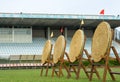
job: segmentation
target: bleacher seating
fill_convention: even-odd
[[[7,58],[11,61],[9,63],[8,61],[6,65],[5,62],[3,65],[1,62],[0,67],[0,68],[17,67],[34,67],[32,66],[36,67],[38,66],[39,68],[40,64],[41,55],[46,39],[44,38],[33,38],[33,42],[31,43],[6,43],[6,44],[4,43],[0,43],[0,59],[3,58]],[[85,45],[85,47],[90,53],[91,49],[91,38],[87,38]],[[68,52],[71,39],[71,37],[69,37],[67,38],[66,51]],[[112,46],[113,44],[116,48],[118,52],[119,55],[120,53],[119,54],[120,50],[119,52],[120,47],[119,44],[114,41],[113,40]],[[52,43],[53,45],[56,40],[56,38],[51,38]],[[112,51],[110,55],[111,56],[114,56],[112,55],[113,53]],[[27,61],[27,62],[24,62],[24,60]],[[29,60],[31,62],[28,62]],[[28,57],[25,57],[26,56]],[[19,64],[20,63],[22,64]]]
[[[0,68],[2,69],[7,68],[29,68],[36,67],[40,67],[41,65],[40,60],[41,62],[41,55],[10,55],[9,58],[9,63],[4,64],[0,64]]]
[[[14,62],[15,62],[18,63],[16,62],[20,63],[20,61],[21,55],[10,55],[9,58],[9,63]]]
[[[7,44],[3,43],[0,43],[0,47],[1,45],[0,50],[0,59],[1,57],[1,56],[5,58],[7,58],[11,55],[29,55],[27,54],[32,55],[41,55],[44,44],[46,40],[45,38],[33,38],[33,42],[31,43],[5,43]],[[90,47],[91,43],[91,38],[87,38],[85,45],[85,47],[88,51],[92,51],[89,49],[91,49],[91,45]],[[69,49],[70,41],[71,41],[71,37],[68,37],[67,40],[66,51],[70,50]],[[118,45],[114,40],[113,42],[113,46],[114,44],[116,48],[117,47],[116,49],[120,49]],[[53,45],[56,40],[56,38],[51,38],[52,42]]]
[[[24,55],[22,54],[26,55],[30,54],[28,55],[40,55],[42,52],[43,47],[46,40],[45,38],[33,38],[33,42],[31,43],[0,43],[0,47],[1,45],[0,50],[0,56],[2,56],[4,58],[8,58],[10,54],[11,55]]]

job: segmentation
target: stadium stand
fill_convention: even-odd
[[[29,60],[30,65],[28,67],[31,65],[31,67],[34,66],[38,66],[39,68],[40,64],[39,66],[40,59],[39,59],[42,52],[43,47],[48,37],[46,36],[45,31],[46,30],[41,29],[37,29],[39,28],[35,29],[33,27],[32,32],[32,42],[30,43],[0,43],[0,59],[5,58],[7,59],[11,57],[9,56],[19,55],[17,56],[22,55],[33,55],[34,57],[34,59]],[[85,32],[85,34],[87,38],[86,42],[85,47],[90,53],[91,49],[90,51],[91,48],[90,48],[92,33],[93,35],[93,30],[84,30]],[[66,39],[67,43],[66,45],[66,49],[67,53],[69,51],[69,47],[71,40],[71,38],[76,29],[68,29],[67,33],[67,37]],[[12,63],[13,61],[13,66],[12,64],[11,67],[14,66],[12,67],[17,66],[14,63],[15,62],[19,63],[22,60],[20,58],[20,61],[18,60],[19,58],[15,57],[9,60],[12,60],[9,62],[7,62],[8,64],[4,64],[4,66],[2,62],[0,62],[1,64],[0,63],[0,68],[3,68],[8,66],[9,67],[9,63]],[[52,42],[52,44],[54,44],[59,34],[60,35],[61,35],[60,30],[61,29],[51,29],[50,33],[51,32],[53,31],[54,35],[53,38],[50,38]],[[119,48],[119,44],[114,41],[113,42],[113,46],[114,44],[116,48],[119,53],[120,46]],[[24,61],[23,59],[21,63],[23,64],[18,65],[20,64],[18,64],[17,68],[21,66],[20,65],[24,64],[23,63],[28,63],[28,61],[26,62],[24,62]],[[24,60],[26,61],[28,59]],[[111,53],[113,53],[112,51]],[[111,55],[112,57],[112,54]]]
[[[85,23],[82,27],[87,38],[85,46],[85,47],[91,54],[90,50],[91,38],[93,35],[96,25],[99,24],[100,21],[104,19],[111,23],[112,27],[114,28],[118,26],[120,17],[116,18],[116,16],[112,15],[103,15],[105,16],[97,15],[75,15],[65,14],[67,15],[61,14],[35,14],[27,13],[29,14],[23,13],[22,14],[16,13],[0,13],[1,20],[0,21],[0,62],[0,68],[6,68],[10,67],[9,64],[12,67],[17,66],[17,68],[21,66],[22,68],[23,64],[25,64],[31,66],[40,66],[40,62],[39,64],[40,58],[44,44],[47,39],[51,39],[52,43],[54,44],[58,36],[62,34],[60,31],[61,26],[62,27],[64,31],[63,34],[65,37],[67,42],[66,46],[66,50],[67,52],[69,51],[69,47],[71,40],[71,38],[76,30],[78,29],[80,25],[79,24],[82,18],[83,20],[84,18]],[[33,61],[31,56],[27,62],[24,62],[28,59],[24,59],[24,56],[21,63],[21,59],[14,57],[16,55],[20,56],[23,55],[33,55],[34,57]],[[114,41],[113,42],[113,46],[114,44],[116,48],[119,53],[120,45]],[[10,62],[9,63],[7,59],[7,64],[1,60],[4,58],[6,59],[10,58]],[[49,36],[52,31],[54,34],[53,38],[49,38],[48,36]],[[118,20],[114,22],[115,19],[117,19]],[[21,42],[20,44],[21,40],[23,40],[22,43]],[[22,20],[21,22],[21,18],[22,16]],[[13,58],[11,57],[9,56],[13,56]],[[29,65],[28,63],[29,60]]]
[[[39,55],[43,52],[41,52],[42,47],[43,49],[44,43],[46,40],[45,38],[34,38],[33,41],[33,43],[0,43],[0,46],[3,46],[1,47],[0,48],[1,53],[2,51],[1,55],[6,54],[7,56],[8,58],[10,53],[10,55],[29,55],[27,54],[32,55]]]
[[[0,68],[2,69],[6,69],[17,68],[31,68],[35,67],[36,68],[41,66],[41,62],[40,64],[41,59],[41,55],[10,55],[9,59],[9,63],[0,64]]]

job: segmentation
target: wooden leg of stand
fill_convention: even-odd
[[[61,75],[64,76],[63,72],[61,72]]]
[[[79,77],[81,66],[81,62],[80,62],[78,67],[78,71],[77,74],[76,79],[79,79]]]
[[[86,69],[83,64],[81,65],[87,77],[89,78],[89,74],[88,74]]]
[[[54,77],[55,67],[53,67],[52,72],[52,77]]]
[[[60,65],[59,70],[59,74],[58,76],[59,78],[62,73],[62,66]]]
[[[59,76],[58,72],[60,71],[55,71],[55,73],[58,77]]]
[[[100,76],[95,66],[94,65],[94,70],[98,79],[100,80]]]
[[[78,75],[75,67],[73,66],[71,67],[76,75],[76,77]],[[77,77],[75,78],[78,79]]]
[[[82,59],[80,57],[79,61],[78,70],[76,79],[79,79],[80,70],[82,65],[82,60],[81,62]]]
[[[71,76],[70,72],[66,65],[64,65],[65,70],[66,69],[68,76],[67,74],[67,78],[70,78]]]
[[[111,72],[112,71],[108,65],[108,70],[111,77],[114,82],[116,80],[114,76]]]
[[[93,64],[91,69],[90,76],[90,82],[92,79],[93,74],[94,66]]]
[[[103,76],[103,81],[101,82],[106,82],[106,78],[108,67],[108,55],[105,59],[105,64]]]
[[[107,72],[107,66],[105,66],[104,71],[103,77],[103,81],[101,82],[106,82],[106,78]]]
[[[49,63],[48,62],[46,69],[46,75],[44,76],[47,76],[49,67]]]
[[[43,68],[42,66],[40,76],[42,76],[43,72]]]
[[[118,62],[120,63],[120,58],[117,52],[117,51],[113,45],[112,47],[112,51],[113,49],[114,55],[115,55]]]

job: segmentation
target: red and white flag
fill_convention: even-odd
[[[61,27],[60,32],[63,33],[63,27]]]
[[[104,15],[104,10],[103,8],[100,12],[101,15]]]

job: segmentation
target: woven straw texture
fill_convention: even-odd
[[[49,56],[50,56],[51,52],[51,42],[52,41],[48,40],[46,42],[43,50],[41,62],[44,63],[45,63]]]
[[[59,59],[63,57],[64,55],[66,44],[64,36],[60,35],[57,39],[54,46],[53,59],[53,63],[57,63]]]
[[[99,62],[106,54],[110,45],[111,31],[110,25],[106,22],[101,22],[97,27],[94,34],[92,41],[92,51],[91,55],[94,61],[95,62]]]
[[[71,39],[70,47],[69,56],[70,62],[74,62],[76,60],[76,56],[77,57],[81,54],[82,54],[83,49],[84,45],[84,32],[83,31],[79,29],[80,30],[77,30],[73,36],[72,41]]]

